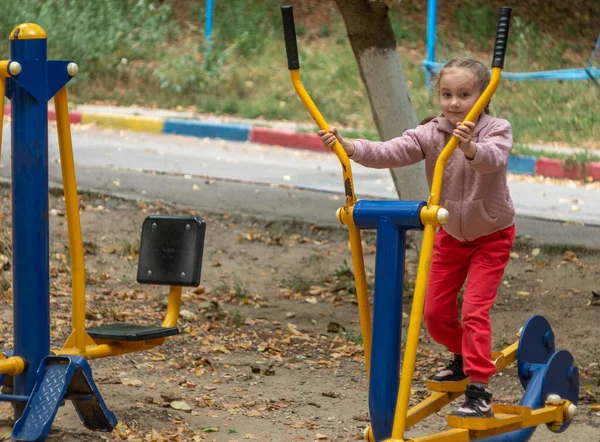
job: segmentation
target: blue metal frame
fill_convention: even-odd
[[[11,60],[20,63],[22,72],[8,79],[7,95],[11,100],[11,152],[12,198],[13,282],[14,354],[27,360],[27,370],[14,378],[14,392],[16,396],[25,396],[30,394],[34,386],[37,367],[50,352],[49,287],[48,171],[48,120],[47,101],[71,79],[67,71],[68,61],[47,61],[47,39],[20,39],[10,40]],[[17,417],[22,407],[16,406]]]
[[[58,409],[65,399],[70,399],[84,425],[91,430],[108,432],[113,430],[117,423],[116,417],[106,406],[92,378],[92,372],[86,360],[82,356],[47,356],[42,362],[37,372],[35,388],[28,400],[22,415],[15,424],[12,433],[12,439],[16,441],[34,441],[45,440],[50,431]]]
[[[11,59],[27,66],[21,74],[9,79],[12,116],[11,124],[12,182],[12,212],[14,319],[14,355],[23,357],[28,363],[26,371],[14,377],[14,390],[16,395],[29,395],[35,383],[35,372],[42,361],[50,352],[49,297],[49,240],[48,217],[48,144],[47,140],[48,118],[46,94],[46,67],[47,39],[33,40],[10,40]],[[22,77],[29,87],[20,84]],[[37,82],[27,81],[35,75]]]
[[[48,61],[46,34],[34,25],[21,25],[12,33],[10,42],[11,62],[19,62],[21,71],[7,79],[6,96],[11,99],[11,127],[13,284],[14,351],[4,353],[20,357],[26,362],[24,372],[13,376],[14,394],[1,394],[0,401],[13,402],[16,422],[12,435],[13,440],[25,441],[45,440],[55,415],[67,393],[73,393],[71,400],[87,428],[110,432],[116,424],[114,416],[106,407],[92,379],[91,372],[84,358],[50,356],[49,265],[48,178],[48,115],[47,102],[72,79],[66,68],[71,61]],[[18,38],[24,28],[26,35],[25,39]],[[0,383],[4,383],[6,376],[0,376]]]
[[[206,0],[206,9],[205,32],[205,38],[207,45],[206,47],[207,51],[210,51],[212,44],[212,38],[213,18],[214,4],[214,0]]]
[[[436,26],[437,4],[437,0],[428,0],[427,25],[427,62],[435,62],[436,34]],[[432,75],[430,69],[424,68],[426,76],[426,87],[429,92],[431,84],[431,79]]]
[[[561,397],[577,405],[579,394],[579,374],[571,354],[566,350],[555,351],[554,334],[547,320],[543,316],[536,315],[529,318],[526,322],[520,335],[517,357],[519,376],[526,391],[519,404],[535,410],[543,407],[549,394],[557,394]],[[526,442],[530,440],[537,427],[531,427],[484,439],[485,442]],[[558,429],[550,428],[551,431],[558,433],[565,431],[572,421],[567,421]]]
[[[373,432],[375,440],[383,440],[391,436],[399,385],[404,275],[406,230],[422,228],[419,211],[426,205],[425,201],[358,201],[354,207],[353,214],[355,225],[360,229],[377,229],[373,323],[373,329],[369,394],[369,407]]]

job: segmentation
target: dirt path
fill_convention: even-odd
[[[109,435],[85,431],[70,403],[59,410],[50,440],[71,441],[125,440],[130,441],[344,441],[359,440],[368,420],[368,392],[352,280],[350,257],[345,230],[208,214],[201,289],[184,291],[180,325],[185,332],[152,351],[90,362],[95,378],[107,404],[119,419],[119,427]],[[595,305],[591,291],[599,289],[600,257],[591,255],[579,256],[569,252],[549,256],[544,248],[534,257],[533,246],[522,240],[509,266],[493,312],[495,350],[515,341],[515,334],[531,314],[545,315],[554,328],[558,348],[566,348],[574,354],[581,374],[581,413],[566,433],[556,435],[541,427],[532,441],[600,441],[600,412],[597,408],[600,372],[600,342],[597,324],[600,319],[600,305]],[[86,251],[88,326],[111,322],[159,323],[165,311],[167,288],[138,285],[135,281],[141,221],[150,213],[188,214],[189,210],[157,204],[137,203],[108,198],[86,196],[82,202],[82,226]],[[51,197],[51,295],[53,348],[60,346],[70,331],[70,284],[66,222],[62,198]],[[422,379],[445,363],[446,354],[423,333],[421,340],[413,399],[421,399],[426,393]],[[0,280],[2,309],[0,327],[4,348],[12,348],[11,272],[7,269]],[[517,403],[523,392],[513,367],[493,379],[493,389],[498,401]],[[10,257],[10,193],[2,187],[0,254]],[[410,436],[430,433],[445,428],[443,412],[409,431]],[[374,235],[365,235],[365,253],[371,281],[374,260]],[[414,284],[415,252],[409,249],[407,283]],[[12,410],[6,403],[0,409],[7,425]],[[450,413],[455,404],[442,411]]]

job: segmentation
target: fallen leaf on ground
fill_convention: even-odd
[[[127,386],[140,387],[143,385],[143,382],[139,380],[131,378],[122,378],[121,381],[122,384]]]
[[[170,405],[171,407],[177,410],[185,411],[188,412],[192,410],[192,408],[184,401],[174,401],[170,403]]]
[[[219,432],[220,431],[219,427],[213,427],[209,426],[207,427],[203,427],[202,430],[203,431],[207,433]]]
[[[296,325],[292,323],[288,323],[287,325],[287,329],[289,333],[295,335],[299,335],[301,334],[298,330]]]

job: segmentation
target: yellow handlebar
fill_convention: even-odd
[[[421,213],[421,219],[424,226],[424,231],[415,287],[407,336],[402,368],[399,394],[397,399],[392,437],[393,440],[403,440],[406,424],[408,407],[416,357],[425,299],[435,235],[435,229],[438,224],[436,218],[423,216],[428,212],[436,211],[439,204],[444,168],[447,161],[459,144],[459,140],[453,136],[442,151],[436,163],[428,205]],[[496,89],[500,80],[501,68],[495,66],[492,70],[490,83],[466,117],[465,121],[474,122],[490,100]]]
[[[367,373],[370,373],[370,365],[372,325],[368,295],[360,231],[354,224],[352,216],[353,207],[357,200],[354,191],[351,165],[348,157],[340,143],[336,140],[333,150],[342,165],[343,178],[346,200],[344,207],[339,210],[343,213],[338,213],[339,220],[348,227],[357,295],[357,299]],[[299,97],[318,126],[322,130],[329,131],[329,126],[310,97],[301,83],[299,69],[291,69],[290,74],[293,85]]]
[[[308,94],[301,83],[299,70],[290,70],[291,79],[297,94],[320,129],[325,131],[329,131],[329,126]],[[343,172],[344,186],[346,197],[346,210],[349,212],[352,205],[356,204],[356,199],[353,187],[353,180],[351,168],[351,164],[347,155],[340,143],[336,140],[333,150],[342,165]]]
[[[358,228],[354,225],[352,213],[353,207],[356,202],[353,185],[353,181],[350,162],[348,157],[340,143],[336,140],[333,150],[340,161],[342,166],[345,193],[346,197],[345,205],[338,211],[337,216],[340,222],[348,226],[349,235],[355,279],[360,320],[367,372],[370,373],[370,362],[372,327],[365,272],[360,232]],[[320,129],[329,132],[329,126],[302,85],[299,72],[300,67],[292,5],[281,6],[286,52],[292,83],[299,97]]]

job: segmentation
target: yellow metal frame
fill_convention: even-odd
[[[427,417],[437,412],[457,398],[463,395],[465,388],[468,383],[468,378],[464,381],[460,382],[441,382],[427,381],[427,389],[432,393],[419,403],[408,410],[406,417],[406,429],[410,428]],[[497,352],[492,355],[496,368],[496,372],[499,372],[509,365],[516,361],[517,357],[518,340],[499,353]],[[373,442],[372,434],[368,439]],[[479,421],[485,421],[485,419],[479,419]]]
[[[387,442],[401,442],[405,441],[422,442],[432,441],[441,442],[466,442],[545,423],[562,422],[567,418],[568,401],[559,406],[549,405],[539,410],[532,410],[526,407],[495,405],[495,412],[498,418],[476,419],[449,418],[449,425],[457,427],[439,433],[412,439],[403,439],[405,431],[462,395],[469,380],[459,383],[428,382],[428,389],[432,391],[431,395],[410,409],[408,407],[427,284],[434,242],[435,230],[444,220],[438,216],[441,208],[439,204],[445,164],[460,142],[454,135],[440,154],[435,167],[430,196],[420,215],[424,230],[416,283],[403,361],[402,372],[391,438]],[[345,205],[338,210],[337,215],[340,222],[348,226],[356,284],[360,321],[368,374],[370,369],[372,325],[367,291],[362,248],[359,229],[354,225],[352,213],[356,203],[350,161],[340,143],[336,140],[333,151],[341,162],[346,200]],[[301,83],[299,69],[290,70],[291,79],[297,94],[320,129],[328,131],[329,127]],[[490,83],[464,120],[474,122],[490,100],[500,81],[501,68],[493,68]],[[517,340],[505,349],[492,355],[497,372],[516,361],[518,344]],[[370,426],[364,435],[368,441],[374,442]]]
[[[494,417],[488,418],[463,418],[455,416],[448,416],[448,424],[451,429],[422,437],[403,439],[389,438],[386,442],[465,442],[483,439],[493,436],[543,424],[561,424],[569,420],[568,411],[571,402],[564,400],[560,405],[548,404],[540,409],[532,410],[528,407],[494,404]],[[469,380],[462,382],[446,383],[427,381],[427,388],[432,392],[427,398],[408,410],[406,417],[406,425],[407,429],[442,409],[446,405],[464,394],[464,389]],[[518,340],[505,349],[492,355],[497,373],[517,360]],[[368,442],[375,442],[370,426],[366,431],[365,437]]]
[[[51,350],[55,354],[77,355],[90,359],[106,357],[147,350],[163,344],[166,338],[160,338],[141,341],[122,341],[102,339],[94,339],[86,332],[85,321],[85,267],[75,170],[68,107],[67,89],[63,87],[54,97],[58,137],[65,202],[69,240],[72,280],[72,332],[60,350]],[[170,286],[167,310],[162,327],[175,327],[179,317],[182,290],[182,286]],[[7,358],[0,352],[0,374],[18,375],[24,371],[25,361],[19,356]],[[9,67],[10,61],[3,59],[0,63],[0,97],[4,97],[6,78],[10,76]],[[32,38],[38,31],[37,27],[23,25],[18,38]],[[0,125],[0,149],[2,136],[2,125]]]
[[[358,308],[367,373],[370,373],[370,362],[371,348],[372,326],[365,271],[363,254],[360,231],[354,224],[352,213],[353,207],[356,202],[352,175],[351,164],[347,155],[340,143],[336,140],[333,150],[342,165],[343,178],[346,200],[345,204],[338,212],[338,219],[348,227],[357,295]],[[299,69],[290,70],[292,83],[297,94],[318,126],[322,130],[329,131],[329,126],[308,94],[301,82]]]
[[[72,276],[72,332],[60,351],[54,353],[77,355],[90,359],[119,355],[126,353],[142,351],[161,345],[166,339],[162,338],[143,341],[119,341],[100,339],[94,340],[87,334],[85,324],[85,274],[84,257],[79,212],[79,202],[77,192],[71,135],[68,111],[68,101],[66,88],[62,88],[54,97],[57,127],[66,210],[70,249]],[[162,327],[172,327],[176,325],[179,316],[182,287],[173,285],[170,290],[166,317],[163,322]]]
[[[66,341],[81,352],[85,352],[86,345],[91,340],[85,331],[85,272],[84,257],[79,212],[79,201],[77,192],[70,126],[68,111],[68,101],[66,87],[63,87],[54,97],[58,138],[60,155],[68,231],[72,275],[72,338]]]
[[[421,437],[406,439],[387,439],[391,442],[466,442],[484,439],[490,437],[544,424],[555,423],[561,424],[569,420],[568,409],[572,403],[567,400],[558,405],[547,404],[543,408],[532,410],[528,407],[503,405],[494,405],[494,412],[497,417],[484,419],[480,418],[462,418],[451,415],[448,419],[449,426],[460,427]]]

